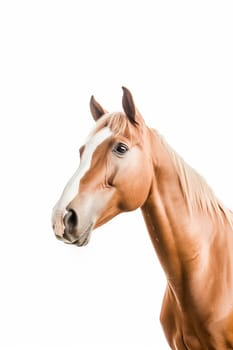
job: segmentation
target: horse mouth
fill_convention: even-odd
[[[93,223],[90,223],[83,232],[78,236],[80,237],[73,237],[65,230],[64,236],[62,236],[66,239],[64,241],[65,243],[75,245],[79,247],[85,246],[89,243],[91,235],[92,230],[94,225]]]

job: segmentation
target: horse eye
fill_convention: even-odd
[[[118,154],[119,155],[124,155],[128,150],[128,146],[122,143],[117,143],[114,148],[113,151],[113,152]]]

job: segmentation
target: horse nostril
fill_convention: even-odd
[[[78,218],[76,212],[73,210],[71,208],[65,216],[64,218],[64,222],[65,228],[69,231],[67,232],[72,233],[76,226],[77,226],[78,222]]]

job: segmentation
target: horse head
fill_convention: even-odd
[[[88,243],[93,229],[105,223],[120,213],[134,210],[142,206],[148,195],[152,178],[152,165],[148,137],[148,130],[142,117],[136,107],[130,91],[123,87],[123,96],[122,100],[123,112],[109,113],[91,96],[90,109],[96,123],[85,144],[80,147],[80,163],[78,168],[67,184],[59,200],[53,209],[52,222],[54,231],[57,238],[65,242],[82,246]]]

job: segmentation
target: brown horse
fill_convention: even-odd
[[[53,211],[52,221],[56,237],[64,242],[81,246],[88,243],[92,230],[110,220],[119,213],[133,210],[140,207],[153,244],[167,278],[167,286],[161,312],[161,321],[168,343],[172,349],[207,350],[233,349],[233,215],[216,197],[203,178],[189,166],[180,157],[155,130],[148,128],[139,112],[136,108],[131,93],[123,87],[123,112],[107,113],[92,96],[90,103],[91,112],[97,124],[80,150],[80,164],[78,170],[69,181]]]

